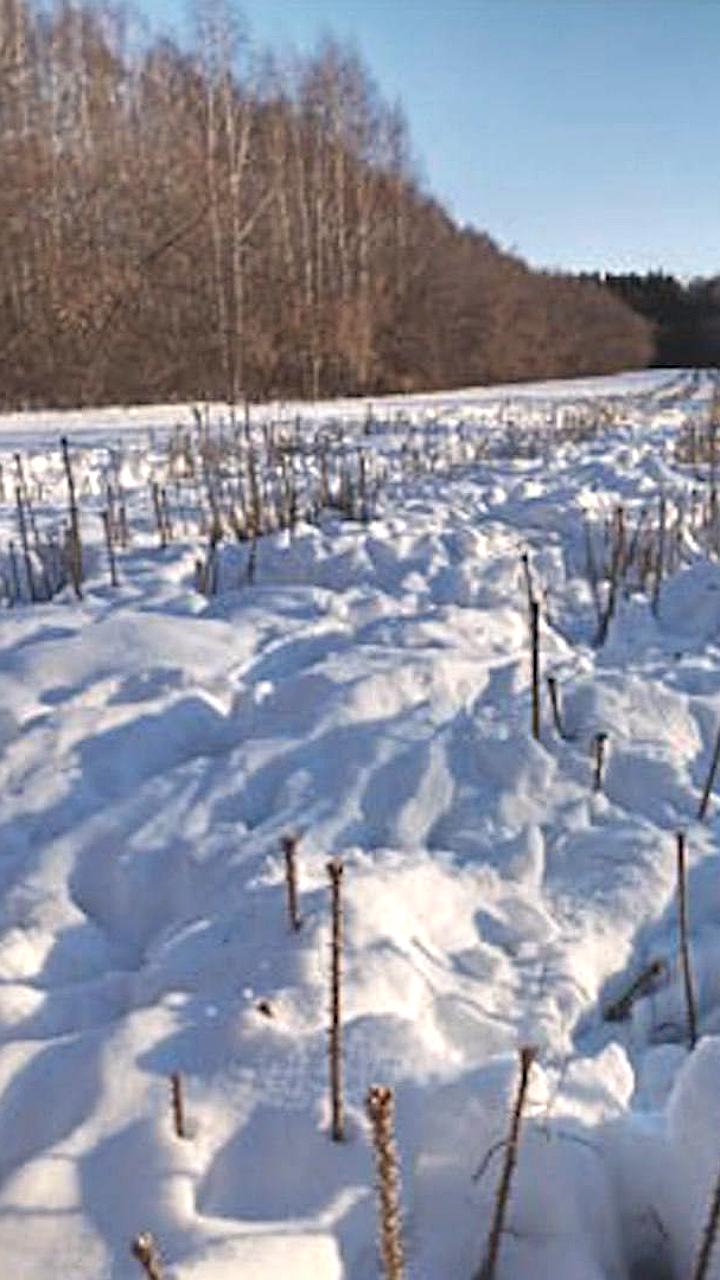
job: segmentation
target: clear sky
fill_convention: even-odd
[[[536,265],[615,270],[663,268],[684,276],[720,272],[720,0],[242,0],[238,5],[258,46],[311,48],[324,32],[354,41],[386,97],[402,99],[424,183],[461,222],[471,222]],[[138,0],[155,26],[182,29],[183,0]]]

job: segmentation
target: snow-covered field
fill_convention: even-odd
[[[230,481],[178,475],[178,422],[208,446],[223,414],[217,407],[198,424],[181,408],[0,417],[4,595],[14,595],[7,543],[14,540],[17,597],[27,593],[15,511],[16,449],[39,540],[63,520],[67,493],[58,442],[67,433],[78,491],[86,577],[80,601],[68,586],[47,603],[2,603],[0,911],[0,1274],[25,1280],[131,1280],[142,1275],[129,1244],[143,1230],[154,1234],[170,1280],[367,1280],[378,1275],[373,1159],[363,1104],[370,1083],[394,1087],[409,1280],[472,1280],[482,1262],[523,1045],[538,1046],[500,1254],[498,1280],[668,1280],[691,1275],[720,1166],[720,800],[696,817],[720,721],[720,522],[707,465],[680,460],[678,434],[709,419],[713,379],[669,372],[379,402],[258,410],[234,437],[238,452],[257,436],[266,503],[280,511],[289,467],[299,486],[295,525],[250,541],[227,538],[208,554],[207,505],[227,503]],[[328,1099],[329,857],[344,860],[345,933],[343,1007],[346,1140],[330,1141]],[[362,457],[367,493],[355,493],[358,520],[303,506],[322,468],[321,441],[332,441],[326,497],[333,498],[333,459]],[[687,832],[690,940],[700,1042],[690,1053],[677,929],[676,832]],[[130,545],[117,548],[119,586],[110,586],[99,515],[109,482],[127,505]],[[533,739],[525,555],[541,611],[542,727]],[[281,839],[298,835],[301,931],[288,927]],[[189,1136],[174,1136],[169,1077],[182,1073]],[[149,484],[165,487],[172,538],[159,548]],[[596,643],[617,553],[625,564],[604,643]],[[657,960],[621,1021],[603,1016]],[[592,787],[596,734],[608,733],[602,788]],[[564,738],[553,725],[544,679],[557,680]],[[720,1276],[720,1246],[707,1276]],[[37,585],[43,567],[30,546]]]

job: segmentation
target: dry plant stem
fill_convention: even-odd
[[[539,645],[539,604],[533,598],[530,602],[530,621],[532,660],[532,735],[537,741],[540,737],[540,668]]]
[[[380,1230],[380,1252],[385,1280],[403,1280],[405,1272],[401,1228],[401,1213],[400,1178],[394,1128],[394,1096],[391,1088],[384,1086],[374,1086],[369,1089],[366,1101],[366,1111],[372,1125],[372,1133],[376,1164]]]
[[[11,539],[8,549],[10,565],[13,594],[13,603],[20,599],[20,584],[17,558],[14,544]]]
[[[652,612],[656,617],[659,610],[660,592],[664,571],[666,532],[666,498],[661,496],[659,506],[658,538],[656,570],[652,601]]]
[[[156,482],[152,482],[151,489],[152,498],[155,521],[161,549],[165,549],[167,545],[167,539],[166,530],[161,507],[159,486]]]
[[[119,527],[121,548],[128,549],[130,539],[126,505],[123,500],[119,505]]]
[[[252,586],[255,582],[256,577],[257,557],[257,537],[254,531],[251,536],[251,540],[247,566],[247,579],[248,585]]]
[[[688,1043],[691,1050],[695,1047],[697,1039],[697,1017],[690,959],[688,932],[686,841],[684,832],[677,832],[677,876],[680,949],[686,1007]]]
[[[131,1251],[133,1255],[141,1265],[148,1280],[163,1280],[162,1264],[154,1239],[150,1233],[142,1233],[132,1242]]]
[[[717,534],[717,424],[714,412],[709,423],[708,430],[708,449],[710,449],[710,516],[711,534]]]
[[[566,736],[562,723],[556,678],[552,676],[547,676],[547,683],[554,725],[559,736],[564,740]]]
[[[648,509],[644,507],[641,511],[634,531],[627,550],[626,563],[627,568],[636,563],[641,542],[641,538],[644,534],[646,524],[648,516]]]
[[[602,788],[604,762],[605,756],[605,748],[607,740],[607,733],[600,732],[595,735],[594,742],[595,764],[593,780],[593,791],[600,792]]]
[[[616,567],[618,582],[624,578],[627,567],[627,545],[625,511],[624,506],[620,505],[616,508],[612,527],[613,535],[613,555],[616,562]]]
[[[720,1223],[720,1176],[718,1176],[711,1201],[707,1221],[693,1271],[691,1280],[708,1280],[710,1263]]]
[[[34,544],[37,545],[39,540],[37,527],[21,456],[19,453],[15,453],[15,459],[19,486],[21,490],[23,502],[26,510]]]
[[[528,607],[528,611],[530,614],[534,597],[532,579],[530,569],[528,552],[524,552],[521,557],[526,588]]]
[[[30,602],[35,603],[37,598],[28,541],[22,492],[18,485],[16,491],[16,500],[19,532],[23,555]]]
[[[496,1193],[494,1212],[486,1246],[485,1259],[480,1269],[475,1275],[474,1280],[494,1280],[514,1169],[517,1162],[522,1117],[529,1081],[532,1064],[536,1056],[536,1048],[527,1046],[520,1049],[520,1077],[512,1114],[504,1161]]]
[[[297,854],[298,838],[293,835],[285,835],[281,842],[285,860],[286,883],[288,915],[291,927],[296,932],[300,930],[302,922],[299,911],[297,881]]]
[[[661,960],[655,960],[644,969],[640,973],[621,996],[605,1008],[603,1015],[605,1021],[621,1021],[628,1017],[636,1000],[648,993],[653,987],[657,979],[661,977],[666,971],[665,963]]]
[[[165,537],[167,542],[173,541],[173,528],[170,513],[168,497],[166,488],[162,487],[160,491],[160,504],[161,516],[165,532]]]
[[[52,544],[49,537],[43,546],[39,542],[36,548],[41,561],[41,569],[44,593],[44,597],[48,602],[52,599],[54,592],[50,571],[50,558],[52,554]]]
[[[119,535],[115,495],[112,484],[108,483],[106,487],[106,506],[105,510],[107,514],[110,540],[113,544],[118,540]]]
[[[344,1140],[344,1120],[342,1054],[342,1018],[341,995],[343,930],[343,919],[341,890],[344,864],[338,859],[334,859],[327,864],[331,885],[332,923],[331,950],[331,975],[329,1053],[329,1070],[331,1113],[331,1134],[333,1141],[338,1142]]]
[[[618,507],[610,531],[612,543],[612,552],[610,570],[610,579],[605,609],[601,612],[600,621],[595,641],[597,646],[602,645],[606,640],[610,622],[615,614],[618,591],[625,552],[625,534],[624,515],[622,507]]]
[[[82,599],[82,555],[79,526],[79,520],[74,479],[67,438],[63,437],[61,441],[61,448],[68,489],[68,505],[70,528],[69,571],[75,594],[78,599]]]
[[[698,812],[698,819],[703,820],[706,814],[718,766],[720,762],[720,729],[719,727],[710,768],[701,800]]]
[[[602,609],[599,596],[598,575],[592,539],[592,531],[590,525],[586,520],[584,525],[586,553],[587,571],[596,615],[599,628],[602,620]]]
[[[104,531],[109,564],[111,585],[114,587],[118,587],[118,582],[116,560],[113,542],[111,519],[108,511],[103,511],[101,515]]]
[[[174,1072],[171,1076],[171,1096],[174,1131],[177,1137],[183,1139],[187,1138],[187,1130],[185,1120],[184,1092],[182,1076],[180,1072]]]

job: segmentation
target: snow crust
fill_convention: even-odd
[[[534,456],[495,456],[441,475],[395,476],[366,524],[332,516],[259,540],[254,586],[246,582],[247,548],[222,549],[218,595],[206,600],[192,582],[196,543],[190,535],[158,550],[148,518],[120,560],[121,586],[108,586],[96,513],[110,461],[141,508],[159,440],[183,414],[178,408],[61,415],[7,415],[0,422],[4,467],[19,447],[48,507],[64,501],[58,434],[75,440],[91,573],[85,598],[2,610],[0,679],[0,1255],[3,1273],[25,1279],[130,1280],[140,1273],[128,1245],[141,1230],[153,1232],[171,1280],[367,1280],[378,1275],[372,1157],[362,1105],[371,1082],[395,1088],[409,1276],[416,1280],[469,1280],[481,1263],[523,1044],[538,1046],[498,1280],[661,1280],[690,1274],[720,1166],[720,805],[701,824],[695,815],[720,720],[720,566],[692,547],[662,589],[657,615],[639,592],[623,598],[604,645],[596,648],[582,521],[695,483],[672,452],[677,426],[707,412],[712,380],[666,373],[391,401],[372,406],[381,423],[401,409],[409,421],[440,412],[448,432],[486,428],[494,413],[522,427],[561,422],[584,404],[613,405],[608,427],[595,437],[553,445],[552,429]],[[345,860],[344,1019],[347,1141],[329,1141],[327,1100],[328,857]],[[559,682],[566,739],[555,733],[545,704],[540,742],[532,740],[524,553],[545,599],[541,625],[542,668]],[[691,945],[701,1039],[689,1053],[677,936],[675,832],[688,832]],[[288,929],[281,839],[297,832],[302,931]],[[602,1015],[654,959],[663,973],[620,1023]],[[189,1137],[172,1133],[169,1076],[184,1077]],[[314,427],[331,417],[362,424],[369,408],[347,403],[301,411]],[[609,733],[603,789],[593,792],[593,739]],[[398,432],[397,422],[370,437],[380,454]],[[4,537],[15,536],[11,504],[4,508]]]

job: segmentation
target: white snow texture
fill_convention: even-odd
[[[720,722],[720,547],[678,517],[709,477],[677,457],[678,432],[709,417],[714,378],[666,372],[384,401],[253,409],[249,429],[261,438],[271,422],[286,423],[312,471],[322,437],[365,451],[378,485],[362,521],[328,510],[257,540],[254,582],[248,582],[248,543],[221,544],[216,595],[196,589],[197,512],[174,510],[174,541],[158,547],[147,483],[167,480],[168,440],[190,413],[176,407],[0,417],[4,486],[0,542],[17,541],[13,453],[21,452],[27,489],[39,523],[62,519],[67,495],[58,439],[67,433],[76,470],[87,577],[82,601],[69,588],[49,603],[2,605],[0,684],[0,1275],[25,1280],[136,1280],[142,1273],[129,1244],[143,1230],[153,1233],[168,1280],[368,1280],[379,1275],[373,1154],[363,1102],[372,1082],[394,1087],[408,1280],[472,1280],[482,1265],[524,1044],[537,1048],[498,1261],[497,1280],[670,1280],[692,1274],[720,1165],[720,805],[696,817]],[[601,645],[588,570],[587,527],[601,565],[620,504],[631,528],[665,496],[672,547],[656,595],[629,578]],[[344,860],[343,1016],[346,1138],[330,1141],[328,1092],[329,857]],[[690,949],[699,1041],[690,1051],[678,936],[676,832],[687,832]],[[99,513],[109,477],[123,486],[133,539],[118,555],[119,587],[109,585]],[[542,721],[539,741],[531,735],[530,654],[524,554],[541,608]],[[302,929],[289,928],[281,840],[296,833]],[[170,1076],[182,1075],[188,1136],[173,1133]],[[603,1017],[655,960],[655,976],[631,995],[619,1021]],[[555,731],[543,681],[556,677],[565,737]],[[592,787],[596,734],[607,733],[603,783]],[[205,429],[219,431],[224,411],[213,406]],[[720,1242],[707,1275],[720,1278]]]

